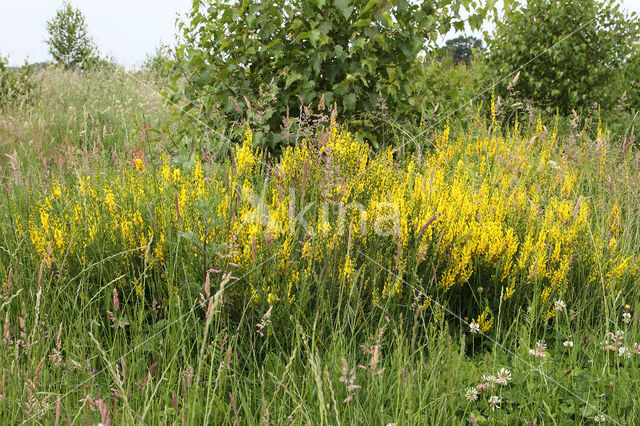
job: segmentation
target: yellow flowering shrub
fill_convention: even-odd
[[[452,137],[448,124],[430,151],[400,161],[392,149],[375,153],[337,125],[315,139],[284,149],[279,159],[265,167],[258,167],[261,154],[252,147],[252,130],[247,129],[244,142],[234,150],[233,164],[219,165],[215,173],[196,160],[191,168],[177,168],[167,159],[157,168],[137,162],[118,173],[102,176],[79,176],[76,183],[53,182],[49,193],[41,196],[24,226],[34,251],[51,267],[81,271],[93,263],[113,258],[134,283],[144,271],[164,275],[170,262],[195,277],[203,277],[202,265],[241,278],[229,293],[260,304],[296,303],[309,284],[333,294],[355,288],[368,303],[404,303],[420,292],[432,300],[460,297],[470,304],[469,289],[482,282],[488,304],[496,308],[500,301],[514,306],[535,296],[549,307],[555,297],[601,281],[612,291],[626,290],[638,279],[638,256],[617,241],[625,237],[625,219],[620,206],[606,191],[599,190],[607,176],[589,173],[585,163],[591,160],[598,169],[601,157],[591,158],[587,147],[570,158],[557,146],[555,133],[544,135],[540,119],[535,133],[525,136],[517,129],[507,136],[486,130],[475,137]],[[479,301],[466,307],[486,332],[493,324],[487,303]],[[218,256],[208,256],[206,245],[216,248]],[[625,167],[625,159],[607,158]]]

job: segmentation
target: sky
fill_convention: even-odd
[[[101,53],[112,56],[117,62],[130,68],[143,62],[147,54],[152,52],[163,43],[172,45],[175,38],[175,22],[178,15],[188,12],[191,6],[191,0],[71,0],[70,3],[81,10],[85,17],[89,33],[97,45]],[[9,56],[10,65],[22,65],[27,58],[29,62],[37,62],[49,60],[48,48],[44,41],[47,37],[46,22],[55,16],[56,10],[62,6],[63,0],[0,0],[0,56]]]
[[[178,16],[188,12],[191,6],[191,0],[71,0],[71,4],[81,10],[85,16],[89,33],[93,38],[101,53],[111,56],[119,63],[129,68],[139,66],[149,54],[162,44],[173,44],[176,32],[175,23]],[[62,4],[64,0],[0,0],[0,56],[9,56],[10,65],[22,65],[26,59],[31,63],[45,61],[50,59],[45,41],[47,37],[46,22],[54,16],[56,11]],[[640,0],[622,0],[623,5],[626,9],[640,13]]]

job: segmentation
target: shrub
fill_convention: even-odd
[[[421,78],[415,81],[412,88],[416,104],[420,106],[421,118],[420,126],[424,129],[428,127],[432,132],[442,128],[448,119],[456,125],[468,125],[470,120],[465,120],[470,116],[476,116],[475,100],[484,88],[486,69],[486,63],[480,58],[473,58],[470,67],[463,63],[455,64],[455,59],[452,55],[440,56],[433,55],[425,58],[421,64]]]
[[[613,150],[605,138],[595,141],[587,139],[569,152],[554,132],[544,132],[542,122],[534,133],[515,129],[504,137],[490,131],[481,123],[465,137],[451,138],[448,126],[434,143],[434,150],[404,162],[394,159],[390,148],[376,153],[339,127],[288,148],[270,168],[261,166],[262,151],[252,148],[252,132],[247,130],[244,143],[234,148],[234,162],[216,166],[217,174],[196,159],[182,169],[165,160],[160,165],[138,154],[124,170],[51,183],[47,194],[34,196],[30,214],[18,219],[18,240],[28,239],[27,248],[49,266],[73,276],[86,273],[89,283],[111,282],[120,275],[138,294],[160,298],[169,292],[166,276],[184,276],[178,282],[203,282],[207,270],[245,278],[225,292],[227,309],[238,312],[250,306],[309,306],[311,294],[331,301],[336,307],[341,294],[357,294],[369,308],[381,303],[402,311],[413,302],[426,308],[433,299],[490,329],[489,311],[514,316],[530,303],[545,320],[555,315],[554,299],[584,300],[588,307],[598,310],[604,295],[635,294],[639,268],[634,231],[636,216],[628,207],[638,193],[637,149]],[[96,276],[89,266],[101,263],[106,268]],[[198,291],[199,287],[174,289],[178,291]]]
[[[159,45],[154,51],[154,52],[147,55],[142,65],[142,70],[156,77],[169,77],[174,71],[175,61],[171,58],[172,50],[166,45]]]
[[[521,96],[532,101],[549,112],[555,112],[557,108],[561,114],[569,114],[574,109],[578,110],[591,107],[596,101],[606,109],[614,106],[622,94],[620,90],[611,90],[613,83],[624,77],[628,57],[639,34],[639,27],[635,14],[627,15],[620,10],[620,4],[614,0],[579,0],[568,2],[558,2],[546,0],[530,0],[526,5],[505,9],[504,21],[497,23],[495,33],[488,41],[493,77],[496,81],[496,93],[505,95],[511,79],[500,80],[522,68],[517,88]]]
[[[356,123],[363,113],[381,109],[392,118],[404,117],[418,109],[412,98],[411,83],[419,76],[418,54],[425,49],[425,44],[433,46],[437,35],[445,34],[453,25],[459,28],[465,25],[460,13],[463,6],[473,13],[469,21],[475,29],[482,23],[483,10],[473,9],[471,1],[461,1],[452,6],[450,1],[423,2],[419,5],[403,0],[342,0],[288,1],[281,4],[254,0],[224,2],[196,0],[188,22],[180,24],[185,42],[176,50],[182,71],[175,78],[186,75],[189,80],[184,90],[174,88],[173,101],[185,96],[188,110],[197,107],[199,118],[208,124],[213,124],[218,113],[222,115],[224,124],[244,121],[255,109],[255,104],[269,92],[271,105],[254,124],[256,144],[273,148],[280,143],[291,141],[283,127],[286,117],[298,117],[308,105],[315,108],[334,105],[342,119]]]
[[[9,68],[7,59],[0,56],[0,110],[6,107],[10,104],[19,99],[29,101],[28,95],[31,95],[36,85],[33,76],[32,68],[27,63],[19,68]]]

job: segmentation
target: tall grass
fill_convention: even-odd
[[[73,72],[51,67],[41,71],[31,77],[36,88],[28,94],[28,98],[13,100],[13,107],[3,111],[0,116],[0,170],[5,179],[11,172],[34,178],[47,178],[50,171],[56,174],[76,170],[86,171],[94,167],[103,167],[123,161],[125,153],[130,153],[133,148],[140,148],[145,139],[140,137],[142,132],[148,125],[158,129],[168,120],[168,113],[156,88],[119,69],[100,70],[85,72]]]

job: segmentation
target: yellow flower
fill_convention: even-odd
[[[135,169],[140,171],[143,170],[144,170],[144,163],[142,159],[140,158],[136,158],[134,161],[135,165]]]
[[[493,325],[494,321],[494,317],[489,317],[489,307],[487,306],[482,313],[476,320],[475,323],[479,324],[481,333],[485,333],[491,329]]]
[[[257,161],[252,145],[253,138],[253,134],[248,125],[243,143],[241,147],[236,147],[235,152],[236,170],[238,175],[241,176],[252,172]]]

